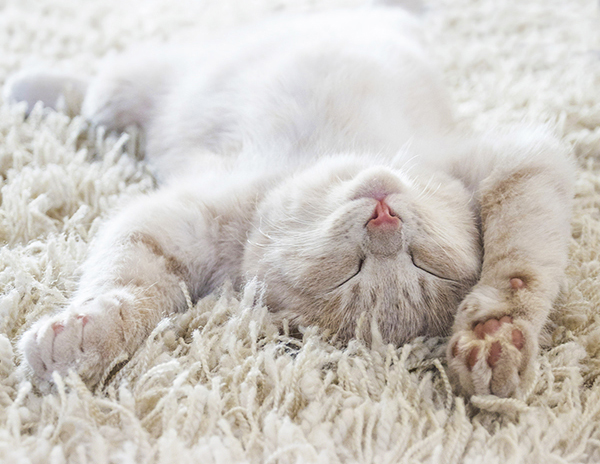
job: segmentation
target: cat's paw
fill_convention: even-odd
[[[71,75],[58,73],[53,71],[43,71],[25,70],[11,76],[6,82],[3,88],[3,99],[8,103],[27,102],[27,113],[30,113],[36,103],[40,101],[47,107],[64,112],[72,116],[79,113],[87,85],[84,79]]]
[[[21,338],[19,346],[35,376],[46,381],[52,381],[52,374],[55,370],[64,376],[70,369],[76,371],[88,384],[93,385],[99,382],[105,370],[123,350],[125,346],[125,340],[122,316],[122,308],[125,296],[115,291],[77,305],[73,304],[64,311],[54,316],[42,319],[34,324]]]
[[[500,304],[486,316],[482,306],[485,300],[467,297],[460,310],[464,318],[465,313],[472,316],[471,320],[462,324],[461,328],[456,328],[447,348],[447,356],[451,381],[459,392],[465,395],[480,395],[491,394],[501,397],[518,397],[531,379],[535,369],[535,358],[538,348],[538,335],[529,321],[511,314],[509,309]],[[497,314],[504,309],[503,313]]]

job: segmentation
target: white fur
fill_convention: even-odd
[[[52,371],[74,368],[92,384],[99,382],[115,359],[129,357],[163,316],[186,308],[181,282],[196,300],[230,279],[238,287],[256,276],[265,283],[265,299],[275,318],[299,326],[317,324],[344,342],[355,335],[369,340],[372,334],[356,325],[361,316],[373,319],[385,341],[399,345],[418,335],[447,335],[458,308],[448,355],[452,378],[463,393],[493,393],[504,396],[519,395],[532,373],[539,334],[562,283],[567,252],[573,168],[564,150],[546,131],[522,129],[506,134],[469,135],[456,129],[448,100],[420,42],[418,21],[401,9],[374,9],[357,11],[340,11],[296,18],[280,18],[211,42],[142,47],[109,59],[87,88],[81,112],[91,121],[118,130],[137,123],[147,134],[146,157],[164,186],[159,191],[132,204],[108,222],[98,237],[70,306],[56,316],[36,323],[24,336],[20,344],[36,375],[50,381]],[[367,227],[379,198],[383,198],[403,224],[395,233]],[[26,101],[49,76],[14,79],[6,95]],[[475,324],[509,315],[511,323],[479,340],[473,333]],[[490,346],[502,342],[502,354],[495,366],[489,363]],[[516,349],[509,335],[518,329],[526,340],[523,349]],[[515,291],[509,284],[512,277],[523,278],[527,287]],[[471,367],[469,357],[480,343],[478,363]],[[43,98],[50,105],[58,99],[55,94]]]

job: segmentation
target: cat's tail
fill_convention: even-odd
[[[64,112],[71,116],[81,114],[94,125],[102,125],[111,130],[123,130],[129,126],[136,125],[145,128],[152,118],[158,99],[164,94],[165,82],[170,68],[168,59],[162,54],[157,54],[137,48],[122,55],[112,56],[104,59],[96,76],[92,78],[87,78],[49,71],[22,71],[9,78],[3,89],[3,97],[5,102],[27,102],[28,113],[39,100],[47,107]]]

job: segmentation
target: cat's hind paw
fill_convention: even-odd
[[[51,71],[40,71],[26,70],[15,74],[8,79],[3,88],[2,94],[5,101],[10,103],[27,102],[27,115],[31,112],[35,104],[40,101],[47,107],[64,112],[71,116],[79,114],[87,86],[85,79]]]
[[[537,350],[537,343],[527,321],[515,320],[510,316],[506,315],[498,318],[493,317],[475,323],[470,330],[460,330],[455,333],[448,344],[447,356],[451,378],[457,390],[466,395],[478,395],[491,394],[501,397],[518,396],[524,383],[534,369],[533,356]]]

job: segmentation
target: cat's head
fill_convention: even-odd
[[[259,208],[257,223],[250,236],[244,260],[245,271],[266,283],[266,303],[279,321],[287,318],[291,326],[319,325],[345,341],[355,335],[357,322],[363,313],[366,321],[363,337],[369,338],[371,321],[376,320],[385,342],[401,344],[419,335],[442,335],[449,331],[456,308],[476,280],[480,269],[481,256],[479,234],[474,216],[469,207],[470,196],[460,182],[440,173],[424,175],[408,174],[401,169],[381,166],[360,158],[334,157],[323,160],[310,169],[300,172],[269,193]]]

